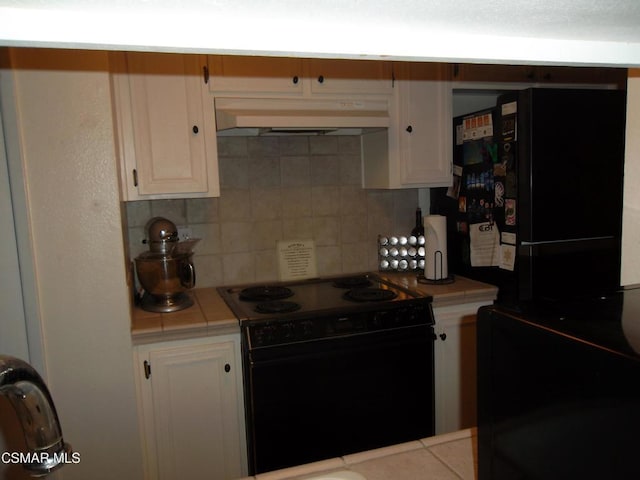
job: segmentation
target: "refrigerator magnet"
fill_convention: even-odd
[[[498,144],[491,144],[487,143],[486,146],[487,152],[493,164],[495,164],[499,162],[498,155]]]
[[[494,177],[505,177],[507,173],[506,162],[505,160],[504,162],[498,163],[493,166],[493,173]]]
[[[494,185],[494,202],[496,207],[503,207],[504,205],[504,191],[505,191],[503,183],[499,181],[497,181]]]
[[[500,259],[499,268],[510,271],[514,271],[515,259],[515,245],[502,244],[500,247]]]
[[[516,225],[516,199],[505,199],[505,224],[512,226]]]
[[[460,196],[458,199],[458,210],[460,213],[464,213],[467,211],[466,198],[465,196]]]
[[[447,196],[456,200],[459,196],[462,180],[460,176],[456,176],[454,175],[453,177],[452,184],[447,190]]]
[[[501,241],[503,244],[516,245],[516,234],[512,232],[501,232]]]
[[[501,113],[504,117],[505,116],[517,113],[517,101],[513,101],[511,102],[505,103],[501,105]]]

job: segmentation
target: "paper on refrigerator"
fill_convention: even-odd
[[[500,249],[501,258],[499,267],[504,270],[514,271],[516,255],[516,234],[508,232],[502,232],[501,245],[501,251]]]
[[[484,222],[469,225],[470,241],[470,262],[472,267],[499,266],[501,261],[500,236],[499,229],[495,223]]]

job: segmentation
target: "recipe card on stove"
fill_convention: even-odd
[[[303,280],[317,277],[316,249],[314,240],[281,240],[277,242],[277,249],[279,273],[279,281]]]

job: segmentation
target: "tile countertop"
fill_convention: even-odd
[[[138,307],[132,307],[132,335],[134,344],[146,343],[203,336],[220,335],[239,332],[238,321],[215,289],[211,287],[191,290],[188,294],[194,299],[194,306],[181,311],[170,313],[157,313],[145,311]],[[406,288],[433,297],[433,307],[438,307],[480,302],[490,304],[497,297],[497,287],[463,277],[457,276],[454,282],[449,284],[432,285],[419,283],[415,272],[398,273],[394,272],[378,272],[380,276]]]
[[[188,294],[195,301],[193,306],[180,311],[169,313],[158,313],[145,311],[138,307],[133,307],[131,315],[132,319],[132,335],[134,344],[149,343],[161,341],[236,333],[240,331],[238,320],[228,307],[214,287],[190,290]]]
[[[467,303],[486,302],[488,304],[492,303],[497,297],[498,287],[460,276],[455,276],[453,283],[443,284],[429,284],[419,283],[415,272],[379,272],[379,276],[413,291],[421,292],[421,294],[433,296],[433,306],[437,307],[462,304]]]
[[[368,480],[414,480],[418,479],[441,480],[475,480],[477,476],[477,440],[476,429],[472,428],[415,441],[332,459],[256,475],[255,477],[246,477],[242,480],[298,480],[311,479],[335,472],[349,470],[361,474]]]

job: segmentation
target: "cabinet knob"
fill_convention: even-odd
[[[224,369],[226,373],[230,372],[231,368],[230,364],[226,363],[228,364],[225,364]]]
[[[445,341],[447,337],[446,333],[443,333],[439,335],[440,339],[444,341]]]
[[[324,76],[322,75],[321,74],[318,78],[318,82],[322,84],[324,81]]]
[[[203,66],[203,73],[204,83],[207,84],[208,84],[209,80],[209,70],[207,65]]]
[[[410,133],[414,130],[413,129],[411,125],[410,125],[406,127],[406,131]]]
[[[299,81],[299,77],[297,75],[292,78],[293,85],[294,84],[298,84]]]
[[[192,128],[192,130],[194,134],[198,134],[199,130],[198,126],[196,125],[195,124]]]

